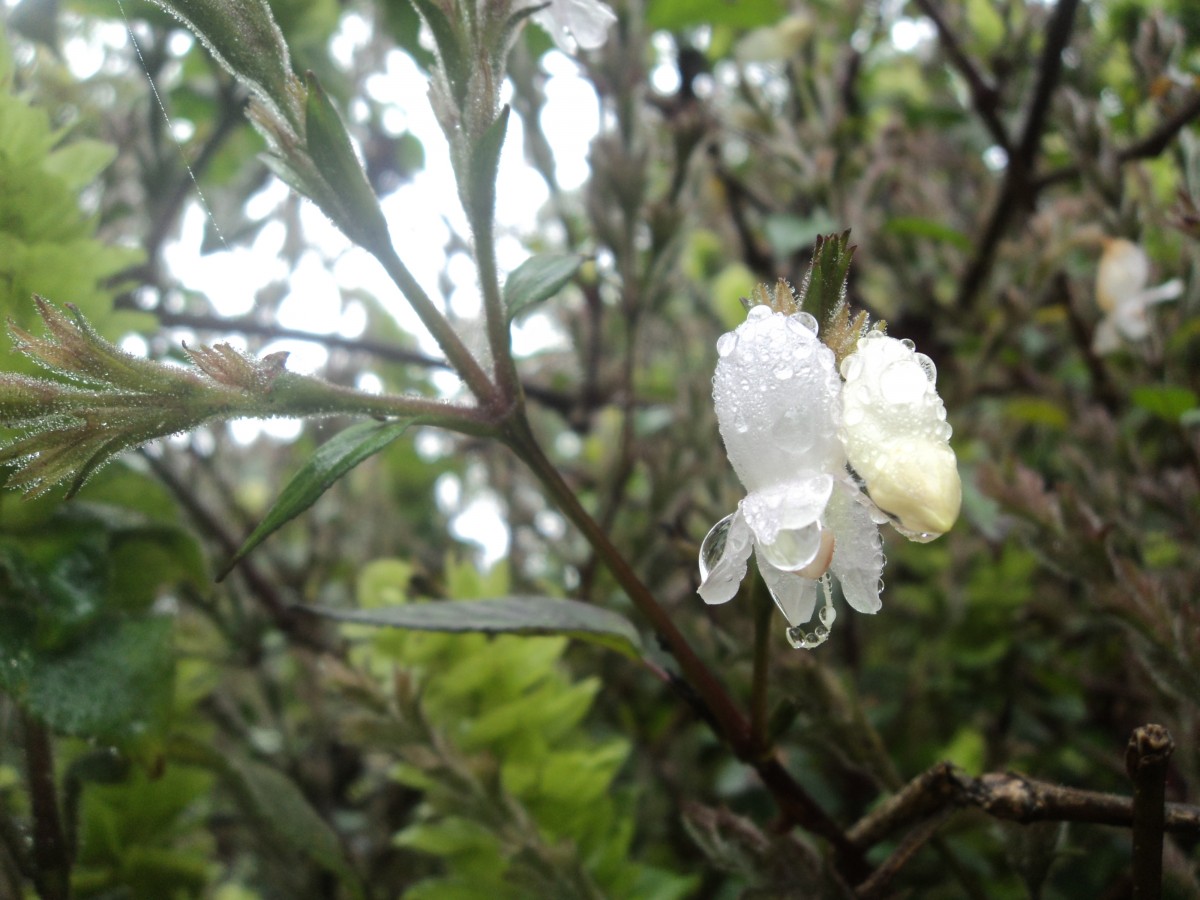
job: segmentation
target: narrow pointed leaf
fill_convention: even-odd
[[[312,197],[344,232],[355,241],[371,249],[382,248],[390,245],[388,228],[377,198],[355,153],[343,121],[314,74],[309,71],[306,75],[307,96],[306,105],[306,140],[308,152],[321,175],[332,189],[330,203],[323,203],[321,197]],[[332,202],[336,202],[336,208],[328,208]]]
[[[343,622],[423,631],[528,635],[560,635],[597,644],[634,658],[642,655],[640,636],[631,622],[615,612],[579,601],[535,596],[509,596],[496,599],[415,603],[372,609],[339,609],[309,606],[303,608],[313,614]]]
[[[320,447],[313,456],[286,486],[269,512],[217,577],[222,580],[242,558],[278,529],[312,505],[333,484],[360,463],[383,449],[403,434],[412,423],[412,418],[381,423],[371,422],[350,427]]]
[[[470,169],[470,199],[474,220],[492,217],[495,208],[496,185],[500,156],[504,142],[510,113],[510,106],[505,106],[495,120],[482,135],[472,150]]]
[[[554,296],[576,275],[584,259],[578,254],[540,254],[527,260],[510,274],[504,284],[504,299],[509,323],[533,306]]]

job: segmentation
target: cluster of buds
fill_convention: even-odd
[[[213,347],[185,348],[194,369],[131,356],[100,336],[73,306],[61,310],[44,299],[35,299],[48,334],[38,338],[10,322],[9,330],[18,351],[67,381],[0,372],[0,425],[21,429],[21,434],[0,447],[0,465],[14,465],[6,486],[24,489],[28,497],[39,495],[63,481],[73,495],[99,468],[119,454],[154,439],[190,430],[210,420],[250,416],[288,415],[295,408],[308,406],[325,383],[285,370],[286,353],[275,353],[256,360],[223,343]]]
[[[819,338],[818,319],[802,308],[803,302],[782,279],[774,289],[760,288],[743,324],[719,338],[714,388],[715,409],[728,456],[747,493],[736,511],[714,526],[701,547],[699,593],[708,604],[730,601],[745,575],[751,550],[775,602],[789,623],[787,637],[794,647],[812,648],[826,641],[835,617],[830,576],[835,577],[847,602],[857,611],[874,614],[881,606],[883,556],[879,524],[890,523],[911,540],[929,541],[951,528],[961,505],[961,485],[933,363],[910,343],[868,327],[865,315],[850,317],[843,295],[826,317],[825,342]],[[825,601],[816,627],[807,627],[822,592]]]

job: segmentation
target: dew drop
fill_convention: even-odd
[[[836,619],[836,609],[832,606],[826,605],[819,611],[819,617],[822,624],[827,628],[831,628]]]
[[[710,572],[724,554],[728,533],[732,524],[733,514],[729,514],[716,523],[707,534],[701,543],[699,555],[699,568],[702,581],[707,579]]]
[[[793,377],[793,370],[789,365],[784,365],[774,370],[774,374],[775,378],[780,381],[786,381]]]
[[[915,350],[915,342],[907,338],[903,338],[900,342],[904,347],[910,350]]]
[[[719,358],[725,358],[731,355],[736,349],[738,342],[738,335],[732,331],[721,335],[718,339],[716,345]]]
[[[762,320],[772,315],[772,311],[769,306],[763,305],[758,305],[749,310],[747,316],[747,320]]]
[[[802,328],[807,332],[814,335],[818,333],[819,327],[817,319],[809,313],[801,311],[793,315],[788,318],[788,327],[794,331],[798,328]]]

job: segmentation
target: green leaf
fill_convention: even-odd
[[[306,145],[310,156],[332,191],[329,197],[317,196],[315,191],[309,194],[346,234],[362,246],[372,249],[390,246],[389,231],[377,198],[355,153],[343,121],[314,74],[310,71],[306,76],[307,96],[305,112]]]
[[[376,626],[439,632],[535,635],[561,635],[598,644],[637,659],[641,654],[641,640],[636,628],[624,616],[596,606],[572,600],[533,596],[509,596],[489,600],[431,602],[365,610],[351,610],[309,606],[301,607],[314,614],[343,622]]]
[[[176,16],[197,35],[217,60],[233,75],[245,84],[264,102],[270,104],[286,117],[297,132],[301,124],[296,101],[297,85],[286,43],[266,0],[151,0]]]
[[[510,114],[510,107],[506,105],[497,117],[482,134],[472,150],[470,166],[470,202],[473,221],[490,220],[494,213],[496,189],[499,162]]]
[[[1132,391],[1131,398],[1134,404],[1140,408],[1173,424],[1179,424],[1183,416],[1200,404],[1200,400],[1194,392],[1185,388],[1167,385],[1141,387]]]
[[[532,307],[556,295],[574,276],[582,264],[584,258],[577,254],[539,254],[525,261],[512,272],[505,281],[503,292],[509,323]]]
[[[932,219],[912,216],[890,218],[882,229],[885,233],[901,236],[908,236],[946,243],[965,252],[970,250],[972,246],[970,238],[958,230]]]
[[[292,478],[266,516],[220,573],[217,580],[223,579],[241,559],[270,535],[312,505],[329,487],[363,461],[382,450],[405,432],[412,423],[412,418],[381,423],[369,422],[350,427],[320,447],[298,473]]]
[[[285,846],[304,855],[337,876],[356,898],[362,898],[363,892],[358,877],[347,862],[337,835],[326,821],[319,815],[293,780],[271,766],[233,754],[219,753],[208,746],[184,737],[172,743],[172,753],[178,760],[203,766],[220,774],[233,790],[241,806]]]
[[[172,621],[161,616],[126,621],[108,629],[88,635],[86,640],[63,652],[23,658],[15,669],[26,677],[15,693],[28,710],[57,732],[125,744],[138,740],[161,727],[169,711],[173,689],[174,662],[171,645]]]

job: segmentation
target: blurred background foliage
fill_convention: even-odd
[[[1189,0],[1078,3],[1061,54],[1054,54],[1056,6],[1042,3],[629,0],[605,48],[573,63],[595,87],[604,113],[582,189],[561,190],[540,116],[550,81],[551,40],[528,28],[511,58],[512,101],[529,160],[550,187],[537,229],[519,236],[532,251],[580,252],[590,260],[564,291],[532,312],[561,339],[519,362],[537,428],[578,495],[738,698],[750,695],[751,599],[707,609],[695,594],[697,542],[739,499],[710,410],[715,337],[737,324],[754,283],[803,275],[817,235],[850,227],[857,247],[849,297],[935,360],[964,478],[964,516],[952,533],[927,546],[888,538],[883,612],[875,619],[843,615],[831,642],[814,653],[793,652],[772,632],[771,721],[782,760],[836,821],[847,825],[937,761],[1128,794],[1122,751],[1133,726],[1158,721],[1175,736],[1167,799],[1193,801],[1200,770],[1200,442],[1200,129],[1200,18]],[[295,604],[369,608],[527,593],[574,597],[635,615],[608,573],[503,448],[417,429],[354,471],[219,584],[212,579],[304,459],[346,423],[323,419],[286,439],[240,440],[225,426],[174,439],[106,469],[73,500],[0,498],[0,897],[68,896],[34,871],[68,871],[73,896],[98,900],[353,898],[841,896],[812,836],[774,831],[771,798],[653,670],[669,663],[653,648],[647,665],[564,639],[406,633],[318,623]],[[168,252],[198,183],[208,201],[203,250],[228,254],[282,225],[278,257],[291,267],[316,246],[293,197],[277,200],[239,88],[167,14],[137,0],[22,0],[7,3],[0,84],[0,312],[28,328],[34,292],[79,306],[106,336],[151,355],[179,358],[181,343],[233,337],[255,351],[297,330],[280,322],[286,278],[258,290],[250,312],[230,319],[173,275]],[[1121,897],[1129,893],[1129,831],[1099,826],[1002,824],[977,810],[955,813],[894,883],[921,897]],[[375,190],[388,195],[424,168],[426,148],[367,86],[395,52],[430,65],[418,18],[407,0],[272,0],[298,70],[313,69],[351,122]],[[347,286],[330,308],[360,316],[356,333],[318,335],[330,380],[435,395],[439,368],[388,312],[390,300]],[[1098,356],[1094,283],[1102,236],[1128,238],[1148,252],[1156,280],[1183,278],[1184,295],[1151,311],[1150,337]],[[455,525],[481,496],[502,511],[509,552],[488,571]],[[1196,837],[1169,839],[1164,863],[1174,896],[1198,894]],[[55,813],[66,841],[54,857],[33,859],[25,833]],[[66,64],[80,41],[100,42],[105,59],[83,80]],[[350,22],[367,30],[348,63],[328,51]],[[467,235],[450,233],[447,254],[466,247]],[[50,797],[30,776],[52,774]]]

